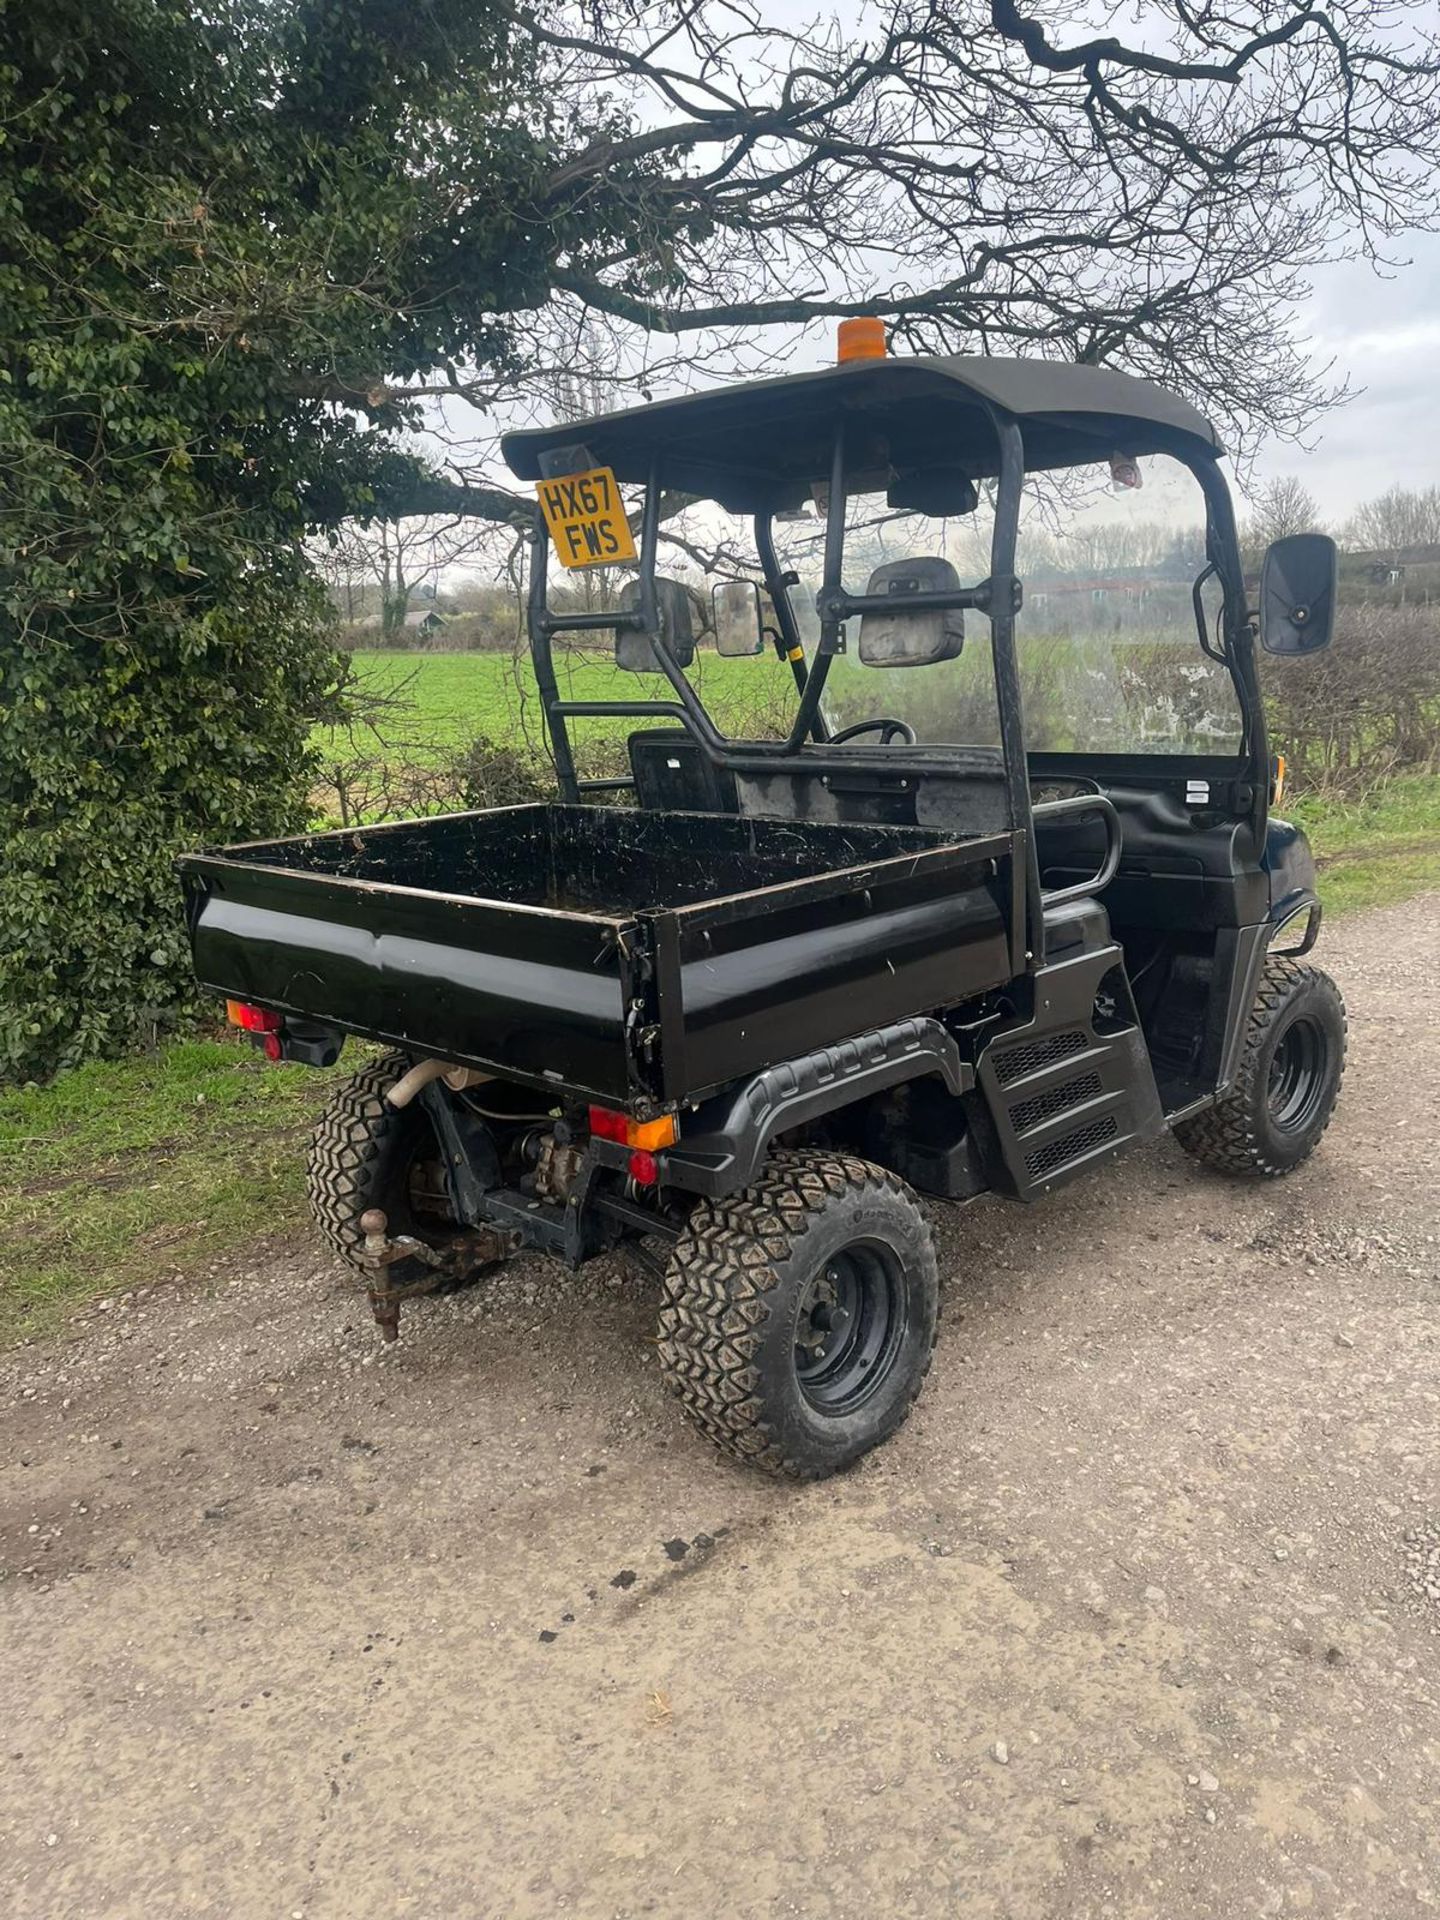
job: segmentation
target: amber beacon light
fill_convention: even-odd
[[[882,359],[887,356],[884,321],[878,317],[865,316],[846,319],[840,322],[837,332],[837,361],[842,364],[853,361]]]

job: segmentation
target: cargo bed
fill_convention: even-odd
[[[958,1002],[1014,977],[1003,906],[1011,899],[1011,836],[958,840],[947,830],[753,820],[733,816],[541,804],[240,846],[181,858],[197,975],[212,990],[561,1093],[635,1106],[684,1100],[869,1026]]]

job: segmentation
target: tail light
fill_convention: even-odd
[[[663,1115],[657,1119],[641,1122],[622,1112],[591,1105],[588,1114],[590,1130],[594,1135],[638,1151],[654,1152],[674,1144],[679,1135],[678,1122],[673,1114]]]
[[[628,1170],[632,1179],[640,1186],[658,1185],[660,1168],[657,1152],[677,1141],[679,1134],[678,1122],[672,1113],[649,1121],[637,1121],[625,1113],[592,1105],[589,1109],[590,1130],[595,1136],[629,1148]]]
[[[279,1034],[282,1024],[282,1017],[280,1013],[251,1004],[233,1000],[226,1000],[227,1019],[230,1023],[247,1032],[258,1034]]]

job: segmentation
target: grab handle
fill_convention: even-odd
[[[1032,820],[1037,824],[1063,816],[1097,812],[1104,818],[1107,836],[1106,853],[1098,871],[1092,878],[1054,890],[1042,890],[1042,903],[1045,908],[1096,895],[1101,892],[1115,876],[1120,861],[1122,846],[1122,827],[1118,812],[1108,797],[1099,793],[1087,794],[1042,803],[1032,806]]]

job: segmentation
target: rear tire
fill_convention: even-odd
[[[938,1314],[938,1270],[931,1232],[914,1194],[896,1175],[862,1160],[815,1150],[774,1154],[756,1183],[736,1196],[697,1204],[666,1268],[658,1350],[667,1381],[691,1419],[723,1451],[774,1474],[813,1480],[838,1471],[889,1437],[907,1417],[929,1368]]]
[[[365,1272],[359,1257],[364,1242],[359,1217],[371,1207],[385,1211],[390,1235],[407,1234],[438,1247],[457,1229],[437,1191],[440,1183],[439,1151],[425,1110],[416,1103],[396,1110],[383,1097],[413,1064],[406,1054],[391,1053],[369,1064],[342,1083],[322,1115],[312,1138],[307,1171],[308,1198],[318,1227],[336,1255]]]
[[[1185,1150],[1213,1169],[1242,1176],[1274,1178],[1292,1171],[1313,1153],[1330,1120],[1342,1082],[1346,1048],[1346,1014],[1340,991],[1325,972],[1277,956],[1267,960],[1249,1020],[1240,1064],[1233,1087],[1214,1107],[1174,1127],[1175,1136]]]

